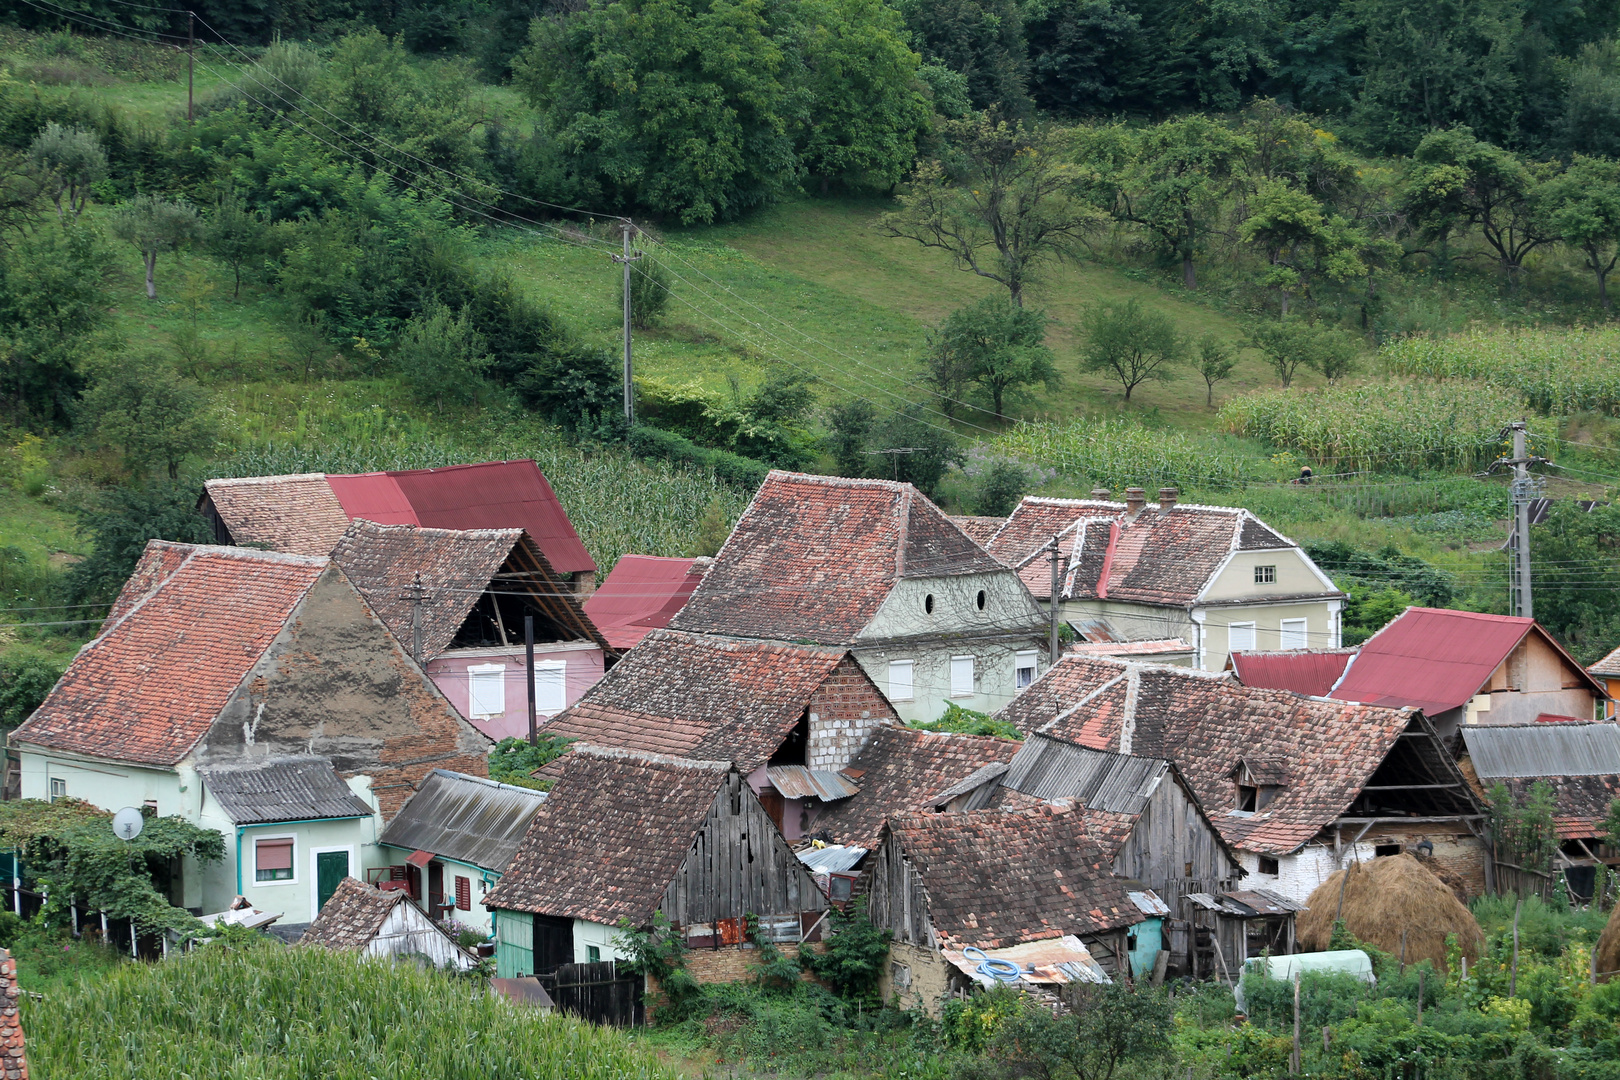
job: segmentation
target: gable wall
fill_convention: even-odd
[[[1174,912],[1181,910],[1180,898],[1190,892],[1220,892],[1236,887],[1236,869],[1213,830],[1205,823],[1188,793],[1168,774],[1162,778],[1132,832],[1116,856],[1113,870],[1119,875],[1141,881],[1160,896]]]
[[[848,766],[879,726],[900,720],[896,711],[853,657],[847,655],[812,694],[808,704],[809,718],[809,736],[806,748],[806,764],[813,769],[838,771]]]
[[[1466,723],[1515,724],[1532,723],[1542,713],[1596,719],[1598,700],[1578,673],[1561,654],[1533,631],[1510,654],[1489,679],[1486,690],[1472,699],[1466,707]]]
[[[937,948],[937,941],[931,928],[926,895],[920,879],[904,857],[896,840],[890,834],[871,857],[871,865],[863,871],[863,886],[867,890],[868,916],[873,925],[890,930],[893,942],[906,943],[930,950]]]
[[[1213,601],[1296,595],[1337,591],[1328,586],[1313,572],[1310,562],[1298,548],[1237,551],[1216,576],[1201,599]],[[1256,566],[1276,566],[1276,579],[1274,583],[1257,584],[1253,578]]]

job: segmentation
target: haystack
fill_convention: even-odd
[[[1599,939],[1597,947],[1596,968],[1600,981],[1608,981],[1620,975],[1620,905],[1616,905],[1611,914]]]
[[[1405,961],[1410,964],[1428,958],[1440,972],[1446,971],[1446,937],[1454,933],[1469,961],[1476,961],[1484,938],[1476,920],[1447,885],[1413,856],[1405,853],[1356,864],[1330,875],[1307,899],[1309,910],[1298,915],[1296,937],[1303,951],[1319,951],[1328,949],[1336,915],[1357,938],[1397,958],[1402,955],[1403,932]]]

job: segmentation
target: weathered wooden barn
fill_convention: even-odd
[[[299,943],[370,956],[399,959],[422,957],[440,968],[471,969],[478,961],[429,918],[402,890],[385,891],[351,878],[345,878],[306,930]]]

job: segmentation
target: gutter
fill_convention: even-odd
[[[370,814],[362,815],[356,814],[340,817],[334,817],[288,821],[259,822],[246,825],[236,825],[235,847],[236,861],[236,895],[243,895],[242,839],[245,830],[251,828],[277,826],[287,826],[314,823],[350,820],[359,820],[376,815]]]

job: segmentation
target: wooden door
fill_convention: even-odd
[[[317,899],[317,911],[324,906],[336,890],[340,882],[349,875],[349,853],[345,850],[321,852],[316,853]]]

